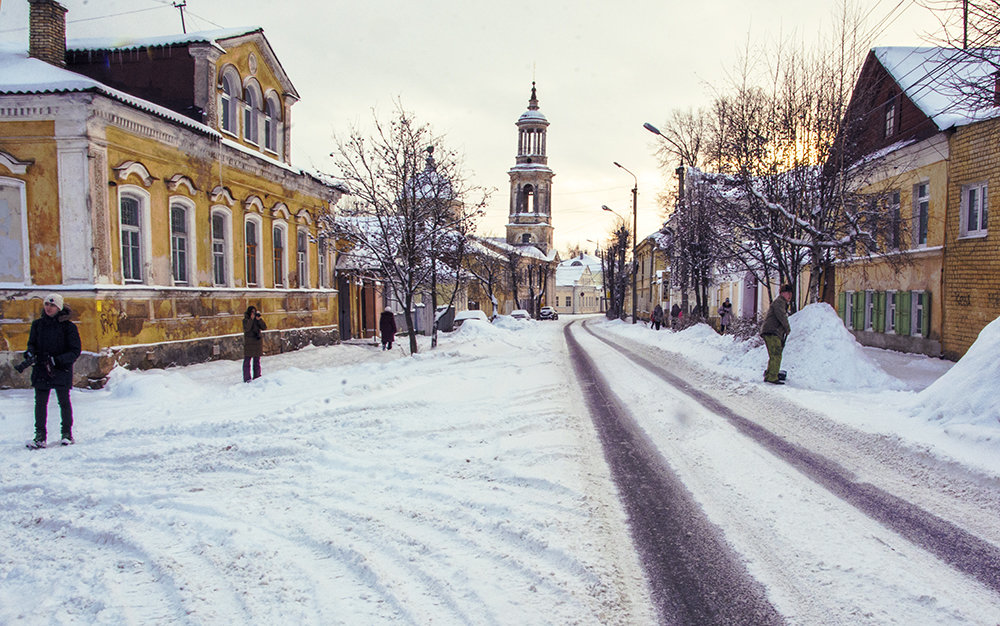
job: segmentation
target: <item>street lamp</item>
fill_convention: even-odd
[[[634,178],[634,185],[632,189],[633,227],[633,256],[632,279],[632,324],[637,323],[637,239],[638,234],[637,229],[637,178],[635,174],[616,161],[612,163],[617,167],[624,170]]]
[[[626,221],[624,217],[623,217],[615,211],[606,205],[602,205],[602,210],[610,212],[614,214],[621,219],[624,224]]]

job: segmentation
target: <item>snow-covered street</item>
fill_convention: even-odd
[[[837,463],[858,482],[885,491],[960,528],[993,547],[1000,546],[1000,461],[996,409],[945,376],[952,363],[860,348],[835,330],[825,313],[809,306],[795,316],[786,354],[789,385],[775,388],[758,382],[765,356],[703,326],[676,333],[596,318],[533,323],[501,318],[496,325],[469,324],[412,358],[359,343],[312,349],[264,358],[264,378],[243,385],[238,362],[220,362],[167,370],[116,373],[103,391],[73,390],[77,445],[28,452],[33,398],[29,390],[0,391],[0,537],[6,547],[0,559],[0,623],[653,624],[659,619],[623,506],[570,360],[563,329],[566,323],[646,434],[789,624],[996,624],[1000,619],[1000,595],[991,587],[878,521],[606,343],[618,343],[718,398],[718,402],[783,439]],[[925,388],[939,378],[969,407],[964,415],[935,413],[951,392]],[[53,401],[49,424],[59,420]]]

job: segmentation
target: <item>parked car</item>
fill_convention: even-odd
[[[459,312],[455,316],[454,323],[454,327],[458,328],[466,322],[471,320],[477,322],[490,323],[490,320],[482,310],[468,310]]]
[[[527,310],[520,309],[516,309],[511,312],[511,317],[518,320],[527,320],[531,319],[530,315]]]
[[[558,320],[558,314],[553,307],[549,306],[545,306],[540,309],[539,314],[539,320]]]

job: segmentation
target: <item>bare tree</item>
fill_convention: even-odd
[[[625,299],[631,275],[630,268],[631,264],[626,264],[631,234],[626,223],[622,221],[612,233],[609,241],[602,255],[602,272],[604,280],[605,291],[611,295],[606,314],[608,318],[624,319],[626,315],[625,306]]]
[[[417,353],[416,328],[412,317],[417,292],[430,289],[434,303],[439,262],[450,253],[454,257],[454,243],[471,231],[486,202],[488,193],[470,184],[463,170],[463,162],[456,153],[442,148],[442,140],[433,134],[429,126],[419,123],[398,103],[390,121],[382,121],[373,112],[374,132],[370,137],[355,128],[345,140],[337,139],[335,156],[341,177],[348,186],[355,201],[355,215],[335,219],[326,229],[350,241],[378,267],[395,299],[401,303],[408,328],[411,353]]]

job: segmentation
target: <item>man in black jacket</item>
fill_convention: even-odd
[[[27,444],[29,448],[41,448],[46,446],[47,434],[47,407],[51,389],[55,390],[61,414],[61,445],[73,444],[72,426],[73,422],[70,392],[73,380],[73,364],[81,353],[81,341],[77,328],[70,320],[71,310],[64,304],[62,295],[55,293],[46,296],[43,302],[43,314],[31,324],[25,359],[35,358],[30,382],[35,389],[35,438]]]

